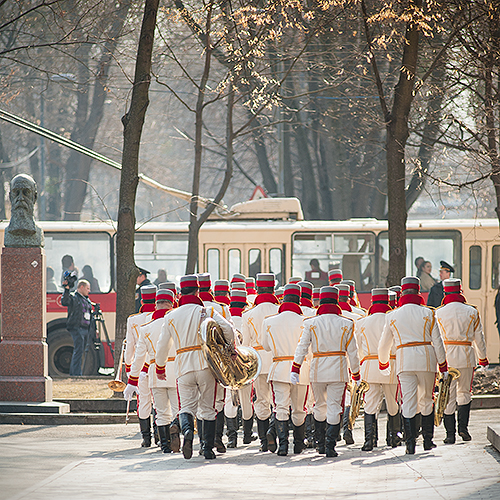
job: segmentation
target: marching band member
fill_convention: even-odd
[[[262,361],[262,367],[261,372],[254,382],[254,388],[256,397],[254,408],[257,419],[258,434],[261,444],[260,451],[268,451],[268,446],[267,433],[269,429],[269,419],[271,414],[270,399],[270,389],[267,379],[272,359],[271,353],[264,352],[261,344],[262,334],[262,324],[265,317],[271,315],[276,314],[278,310],[278,300],[274,294],[275,274],[258,273],[256,281],[258,294],[253,307],[242,314],[242,324],[243,344],[253,347],[258,351]]]
[[[352,372],[352,377],[358,385],[360,381],[359,364],[353,321],[341,315],[341,310],[338,304],[338,289],[329,286],[321,288],[320,303],[316,316],[304,320],[304,330],[296,350],[290,376],[291,382],[295,384],[300,382],[299,376],[302,365],[310,347],[312,347],[313,355],[310,371],[310,379],[316,403],[314,409],[315,426],[317,438],[318,452],[322,453],[326,452],[326,457],[336,457],[335,445],[339,437],[341,416],[343,412],[343,402],[349,377],[346,355]]]
[[[328,278],[330,287],[331,286],[333,286],[337,284],[340,284],[343,279],[342,271],[339,269],[333,269],[328,272]]]
[[[389,299],[389,305],[391,309],[392,310],[396,308],[397,308],[397,306],[398,298],[396,293],[389,290],[389,295],[388,293]]]
[[[376,435],[377,418],[384,395],[388,413],[387,436],[387,445],[393,447],[399,446],[400,440],[398,435],[401,431],[399,407],[396,401],[397,383],[394,364],[396,355],[392,349],[390,356],[391,372],[389,376],[382,374],[378,368],[378,354],[377,350],[385,323],[386,315],[391,309],[388,304],[389,292],[387,288],[376,288],[371,291],[372,304],[368,311],[368,315],[356,321],[355,326],[355,331],[361,367],[361,378],[369,383],[369,389],[364,395],[364,416],[365,440],[362,451],[372,451],[376,444]]]
[[[300,306],[305,317],[312,316],[316,314],[316,309],[312,301],[313,289],[313,284],[309,282],[305,281],[300,281],[296,284],[300,287]]]
[[[449,365],[460,370],[460,377],[453,380],[450,386],[449,401],[444,413],[444,425],[447,433],[444,443],[449,444],[455,444],[456,423],[455,414],[458,405],[458,434],[465,441],[470,441],[471,437],[468,431],[471,401],[471,391],[474,369],[477,363],[476,352],[472,346],[473,342],[479,355],[479,365],[485,367],[489,364],[486,354],[486,346],[479,313],[475,307],[466,303],[466,299],[462,293],[461,279],[447,279],[443,281],[444,294],[443,305],[435,310],[435,315],[446,349],[446,355]]]
[[[170,289],[158,289],[156,293],[156,308],[149,322],[141,326],[134,359],[130,372],[127,386],[123,392],[125,399],[130,400],[138,389],[139,380],[145,373],[144,368],[148,367],[149,388],[152,392],[156,413],[156,422],[159,435],[161,448],[163,453],[169,453],[173,450],[177,452],[180,448],[178,427],[174,422],[170,432],[169,427],[173,422],[172,416],[176,419],[178,411],[174,365],[173,340],[171,344],[167,366],[167,381],[157,380],[155,366],[155,348],[163,326],[165,314],[173,308],[174,294]],[[173,439],[171,444],[171,433]]]
[[[209,273],[198,274],[199,290],[199,296],[205,307],[212,307],[227,320],[231,322],[231,317],[229,309],[229,305],[217,301],[213,295],[211,289],[211,277]],[[216,430],[215,445],[218,453],[225,453],[226,449],[222,439],[224,428],[224,414],[225,390],[219,383],[217,388],[216,405],[217,414],[216,421]],[[197,417],[197,423],[198,435],[200,439],[200,454],[203,454],[203,423],[202,419]],[[218,290],[225,289],[225,285]]]
[[[209,368],[201,349],[199,330],[202,320],[207,317],[213,318],[220,326],[227,341],[234,344],[234,329],[232,324],[225,319],[212,307],[205,308],[202,301],[198,296],[198,283],[196,275],[188,275],[181,278],[181,295],[178,308],[171,311],[165,320],[156,348],[156,373],[160,381],[166,379],[165,367],[168,357],[171,339],[173,339],[176,355],[177,390],[179,405],[179,419],[184,439],[182,448],[184,457],[189,460],[192,456],[192,445],[194,434],[194,418],[199,406],[200,415],[203,420],[204,446],[204,455],[206,459],[214,459],[215,455],[213,451],[215,436],[216,418],[215,397],[217,389],[217,382]]]
[[[141,303],[140,312],[132,315],[127,319],[126,342],[124,357],[125,368],[127,374],[129,373],[134,359],[136,347],[139,337],[139,329],[142,324],[149,322],[155,309],[156,286],[149,284],[141,288]],[[149,388],[148,379],[143,377],[139,382],[138,387],[137,410],[139,421],[141,434],[143,439],[141,445],[143,447],[151,447],[151,418],[150,418],[152,406],[151,392]]]
[[[419,408],[422,415],[422,433],[424,441],[424,450],[429,450],[436,446],[432,440],[434,432],[433,392],[435,383],[437,365],[445,378],[449,375],[444,344],[435,319],[433,310],[425,306],[420,292],[419,277],[404,277],[402,281],[402,294],[399,304],[399,308],[386,314],[385,326],[378,346],[379,368],[384,374],[390,375],[390,355],[393,345],[396,344],[396,370],[402,394],[402,408],[407,454],[414,454],[416,442],[416,415]]]
[[[255,279],[251,277],[245,279],[246,284],[247,302],[249,306],[253,306],[257,293],[255,287]]]
[[[353,312],[361,317],[366,316],[366,312],[363,308],[359,307],[359,303],[355,287],[355,281],[351,280],[342,280],[340,284],[349,285],[349,304]]]
[[[215,301],[224,305],[229,306],[230,304],[230,300],[229,295],[230,291],[229,282],[226,280],[216,280],[214,285],[214,289]]]
[[[320,297],[320,288],[313,288],[313,304],[315,308],[317,308],[319,307]]]
[[[262,324],[262,331],[261,342],[264,349],[273,355],[272,362],[267,379],[271,386],[276,414],[275,424],[279,443],[278,455],[286,456],[288,452],[288,423],[290,405],[292,410],[291,416],[293,425],[294,445],[294,454],[301,453],[305,448],[305,420],[306,414],[305,407],[308,393],[309,375],[309,370],[303,370],[298,384],[294,385],[290,384],[290,372],[296,347],[303,331],[303,314],[299,304],[301,287],[295,284],[287,284],[284,289],[284,295],[283,304],[279,307],[278,314],[265,318]]]
[[[402,287],[398,285],[393,286],[389,287],[389,292],[392,292],[396,294],[396,307],[398,307],[398,303],[402,293]]]
[[[249,444],[257,438],[253,434],[253,409],[252,396],[253,384],[247,384],[238,390],[239,399],[242,411],[243,431],[243,444]],[[231,305],[230,310],[232,319],[238,334],[238,339],[237,344],[243,345],[243,336],[241,333],[243,329],[243,323],[242,314],[248,305],[246,291],[234,288],[231,291]],[[231,395],[229,392],[226,400],[225,413],[228,430],[227,432],[229,441],[228,448],[235,448],[237,444],[237,412],[238,408],[233,404]]]

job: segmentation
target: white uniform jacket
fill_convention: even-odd
[[[212,307],[227,320],[231,322],[231,317],[229,308],[227,305],[213,301],[203,301],[205,307]]]
[[[355,331],[361,368],[361,378],[369,383],[384,384],[396,384],[395,361],[396,357],[394,348],[391,349],[390,357],[391,375],[385,375],[379,370],[378,353],[379,342],[385,325],[386,313],[379,312],[358,319],[355,324]]]
[[[304,317],[311,317],[316,315],[316,308],[307,306],[300,306],[302,310]]]
[[[389,357],[394,344],[396,348],[396,373],[398,374],[404,371],[416,372],[421,371],[436,372],[438,363],[440,371],[447,371],[446,354],[442,338],[435,320],[434,311],[428,307],[411,303],[407,303],[395,310],[386,313],[386,319],[384,328],[378,348],[379,362],[380,369],[385,369],[389,367]]]
[[[139,338],[139,329],[141,325],[150,321],[152,316],[153,312],[142,312],[144,313],[139,313],[129,316],[127,320],[126,341],[124,356],[124,361],[127,374],[130,370],[134,359],[136,346]]]
[[[488,364],[486,352],[486,346],[481,321],[477,309],[473,306],[465,303],[457,302],[451,302],[436,309],[434,314],[446,348],[446,355],[448,363],[451,367],[458,368],[474,368],[477,363],[476,353],[473,347],[473,343],[475,343],[480,364],[484,365]]]
[[[351,305],[352,312],[360,316],[360,317],[364,317],[367,315],[367,311],[359,307]]]
[[[262,345],[265,350],[272,353],[272,363],[269,370],[268,381],[273,381],[286,383],[290,383],[290,375],[292,364],[297,346],[304,329],[304,318],[301,314],[288,310],[286,310],[265,319],[262,326]],[[300,384],[305,385],[309,385],[309,367],[303,366],[300,375]]]
[[[134,359],[128,379],[132,382],[137,379],[146,366],[149,374],[149,388],[162,387],[172,388],[176,387],[175,360],[175,353],[172,338],[170,341],[170,346],[167,361],[166,370],[167,376],[165,381],[158,379],[156,373],[156,346],[163,327],[164,321],[168,315],[168,311],[165,316],[151,321],[141,326],[139,330],[139,339],[136,346],[136,350]]]
[[[337,314],[320,314],[304,320],[304,330],[296,349],[294,359],[294,366],[302,365],[311,345],[313,356],[310,371],[310,383],[349,382],[348,359],[353,379],[359,379],[359,361],[356,342],[354,334],[354,325],[352,320]]]
[[[261,357],[262,365],[261,375],[268,374],[272,360],[272,354],[269,352],[265,352],[261,343],[262,328],[262,324],[265,318],[268,316],[277,314],[279,306],[276,304],[269,302],[264,302],[251,308],[242,314],[242,325],[243,345],[251,346],[256,349]]]
[[[170,350],[170,340],[173,339],[175,350],[175,367],[177,378],[193,371],[200,371],[209,367],[201,348],[201,340],[199,334],[199,327],[201,323],[202,310],[206,312],[206,317],[211,317],[221,326],[224,336],[228,342],[234,343],[234,327],[211,307],[205,309],[200,299],[196,302],[186,303],[173,310],[166,315],[162,330],[156,346],[156,373],[165,373],[165,366]]]

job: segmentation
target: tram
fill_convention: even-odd
[[[199,239],[198,272],[210,272],[212,279],[230,279],[235,272],[254,277],[258,272],[273,272],[281,286],[292,276],[310,277],[316,286],[322,286],[321,274],[311,269],[311,260],[317,260],[322,272],[340,266],[346,279],[355,280],[360,301],[365,307],[369,304],[371,287],[384,286],[388,268],[388,222],[369,218],[340,221],[304,221],[298,198],[267,198],[238,204],[232,207],[229,215],[216,215],[201,227]],[[484,327],[488,357],[492,363],[498,362],[500,354],[500,338],[496,323],[494,303],[500,284],[500,237],[498,219],[454,219],[450,220],[409,220],[407,224],[407,252],[406,275],[416,275],[415,260],[419,256],[432,264],[431,277],[438,278],[441,259],[449,263],[455,268],[454,277],[461,278],[466,298],[479,309]],[[64,376],[68,374],[73,342],[65,327],[66,308],[61,305],[63,258],[71,255],[80,278],[91,278],[91,300],[100,304],[112,342],[114,338],[116,300],[115,283],[115,244],[116,222],[38,222],[44,231],[47,274],[47,340],[49,347],[49,375]],[[178,282],[185,271],[188,241],[188,224],[183,222],[148,222],[138,227],[135,240],[135,257],[137,265],[150,271],[149,279],[154,282],[160,270],[164,270],[168,280]],[[103,343],[104,358],[92,360],[90,372],[96,371],[100,366],[113,367],[113,360],[109,347]],[[7,224],[3,221],[0,225],[0,245]],[[429,289],[422,289],[425,296]]]

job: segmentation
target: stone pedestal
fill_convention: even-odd
[[[23,248],[3,247],[1,258],[1,330],[0,355],[0,401],[22,401],[37,402],[52,401],[52,380],[48,375],[48,347],[46,341],[46,275],[45,254],[43,248],[33,247]]]

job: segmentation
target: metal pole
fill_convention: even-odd
[[[39,205],[39,214],[40,220],[45,220],[46,212],[45,184],[45,140],[43,136],[40,136],[40,182]],[[40,109],[41,113],[40,126],[44,128],[44,108],[45,108],[43,92],[40,95]]]

